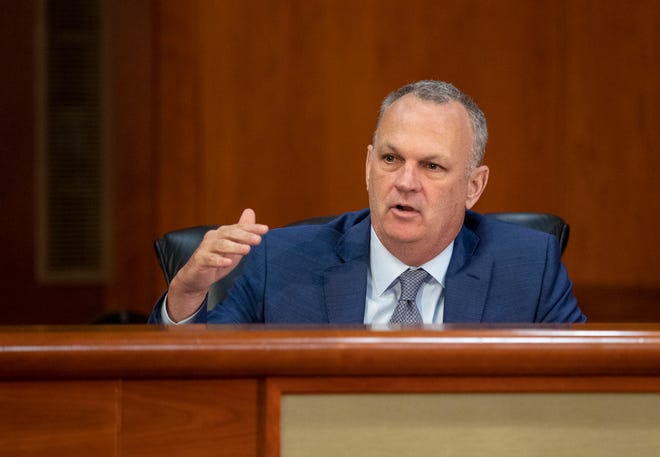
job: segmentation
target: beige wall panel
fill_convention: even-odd
[[[281,443],[283,457],[308,456],[312,455],[320,457],[355,455],[365,456],[440,455],[468,457],[473,456],[570,456],[583,455],[611,457],[626,455],[655,457],[660,451],[660,394],[524,394],[418,394],[286,395],[282,400]]]

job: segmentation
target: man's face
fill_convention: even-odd
[[[473,140],[472,128],[466,109],[458,102],[439,104],[417,98],[415,94],[407,94],[396,101],[385,111],[375,136],[375,144],[369,146],[366,163],[366,177],[373,227],[380,240],[388,250],[402,261],[410,265],[419,265],[436,256],[456,237],[463,223],[465,210],[476,203],[487,182],[488,168],[484,166],[478,167],[468,175],[468,166]]]

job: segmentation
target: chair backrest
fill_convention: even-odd
[[[197,226],[168,232],[154,243],[157,257],[168,285],[178,271],[189,259],[202,240],[206,232],[216,229],[219,225],[209,225],[205,226]],[[491,213],[489,215],[499,220],[524,226],[555,235],[558,239],[562,254],[567,246],[570,231],[569,226],[563,219],[555,215],[540,213]],[[214,284],[209,291],[208,303],[212,306],[221,301],[224,297],[236,278],[242,273],[244,265],[242,260],[231,274]],[[289,225],[301,225],[324,224],[336,216],[321,216],[297,222]]]
[[[488,215],[502,221],[512,223],[548,233],[557,236],[562,255],[564,252],[568,243],[570,232],[570,225],[560,217],[555,215],[542,213],[506,212],[508,213],[489,213]]]

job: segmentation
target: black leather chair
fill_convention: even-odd
[[[555,215],[544,213],[509,212],[507,213],[489,213],[488,215],[502,221],[511,223],[523,226],[555,235],[558,239],[562,255],[566,248],[569,239],[570,231],[570,225],[560,217]]]
[[[205,233],[210,230],[216,229],[219,225],[208,225],[206,226],[198,226],[177,230],[167,233],[161,238],[155,241],[156,254],[168,285],[177,272],[189,259],[201,241]],[[571,228],[561,217],[543,213],[491,213],[489,215],[499,220],[524,226],[555,235],[558,239],[562,254],[567,245]],[[234,280],[243,272],[243,261],[238,266],[226,277],[214,284],[209,291],[208,303],[212,305],[222,301]],[[324,224],[336,216],[323,216],[300,221],[290,225],[315,224]]]
[[[100,315],[94,318],[91,322],[92,325],[111,325],[118,324],[122,325],[133,324],[143,324],[147,323],[148,315],[142,313],[124,309],[112,311]]]

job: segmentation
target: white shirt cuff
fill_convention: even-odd
[[[199,309],[193,314],[187,318],[177,322],[173,321],[170,317],[167,311],[167,293],[163,300],[163,304],[161,310],[161,317],[163,324],[172,325],[180,325],[188,323],[194,319],[199,312]]]

